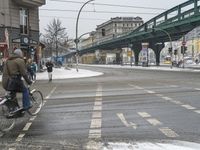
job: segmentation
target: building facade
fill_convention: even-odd
[[[15,49],[20,47],[23,51],[25,56],[28,57],[33,57],[32,55],[37,51],[36,48],[38,47],[39,43],[39,7],[45,4],[47,0],[0,0],[0,50],[3,54],[5,58],[6,50],[9,54],[10,53]]]
[[[134,30],[138,27],[143,24],[143,22],[142,18],[138,17],[115,17],[99,25],[97,25],[96,31],[93,31],[91,35],[80,43],[82,49],[83,48],[89,47],[91,46],[105,41],[114,38],[116,38],[124,34],[126,34]],[[127,63],[132,63],[132,59],[134,55],[132,52],[130,55],[130,48],[126,47],[126,48],[111,50],[100,50],[100,49],[95,52],[96,59],[95,61],[93,56],[91,60],[91,54],[87,54],[84,55],[84,63],[89,63],[94,62],[102,64],[122,63],[120,64]],[[87,55],[90,58],[86,59]]]
[[[138,27],[143,24],[143,22],[142,18],[138,17],[114,17],[116,18],[111,18],[109,21],[105,22],[100,25],[97,25],[96,32],[96,36],[95,40],[98,42],[99,42],[116,37],[121,34],[124,34],[131,31],[136,29]]]

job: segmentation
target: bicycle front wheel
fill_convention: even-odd
[[[14,127],[16,119],[17,118],[8,118],[9,114],[9,110],[7,106],[5,104],[1,104],[3,105],[0,105],[0,131],[5,132],[9,131],[10,130]]]
[[[31,94],[30,92],[30,100],[32,104],[32,106],[28,111],[29,114],[34,116],[34,115],[38,114],[41,109],[43,105],[43,96],[41,92],[39,91],[34,90]]]

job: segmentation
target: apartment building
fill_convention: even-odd
[[[35,52],[37,47],[39,44],[39,7],[46,4],[46,0],[0,0],[0,56],[2,57],[6,57],[7,53],[9,53],[13,51],[13,50],[17,48],[21,48],[23,51],[25,56],[30,57]]]
[[[121,34],[124,34],[131,31],[135,29],[141,25],[143,24],[143,22],[142,18],[138,17],[114,17],[116,18],[111,18],[111,19],[99,25],[97,25],[96,32],[96,41],[99,42],[112,38],[116,37]]]

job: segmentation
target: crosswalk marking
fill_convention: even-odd
[[[192,110],[196,109],[197,108],[190,106],[192,105],[180,105],[183,107],[187,109]]]
[[[173,99],[169,97],[163,97],[165,96],[161,97],[165,100],[169,100],[169,101]]]
[[[158,120],[154,118],[145,119],[148,121],[148,122],[154,126],[162,125],[162,123]]]
[[[198,113],[199,114],[200,114],[200,110],[194,110],[194,112]]]
[[[151,94],[155,94],[155,91],[148,90],[144,90],[148,93]]]
[[[145,112],[138,112],[139,115],[144,118],[151,117],[151,115]]]
[[[167,127],[162,127],[164,128],[159,128],[159,129],[162,133],[168,137],[173,138],[180,136],[171,129]]]

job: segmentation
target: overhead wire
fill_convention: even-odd
[[[94,5],[105,6],[120,7],[132,8],[143,9],[160,10],[168,10],[164,8],[149,7],[137,6],[123,5],[112,4],[100,3],[96,3],[92,2],[94,3],[89,3],[87,4]],[[49,0],[51,1],[62,2],[73,3],[80,4],[84,4],[85,2],[76,1],[64,0]]]
[[[153,15],[157,15],[160,13],[148,13],[150,12],[146,13],[134,12],[128,12],[114,11],[99,11],[95,10],[91,11],[87,10],[88,11],[84,10],[81,12],[92,13],[90,12],[95,13],[93,12],[98,13],[112,13],[127,14],[138,14]],[[61,11],[74,12],[78,12],[78,10],[74,10],[60,9],[42,9],[42,8],[39,10],[48,11]]]

